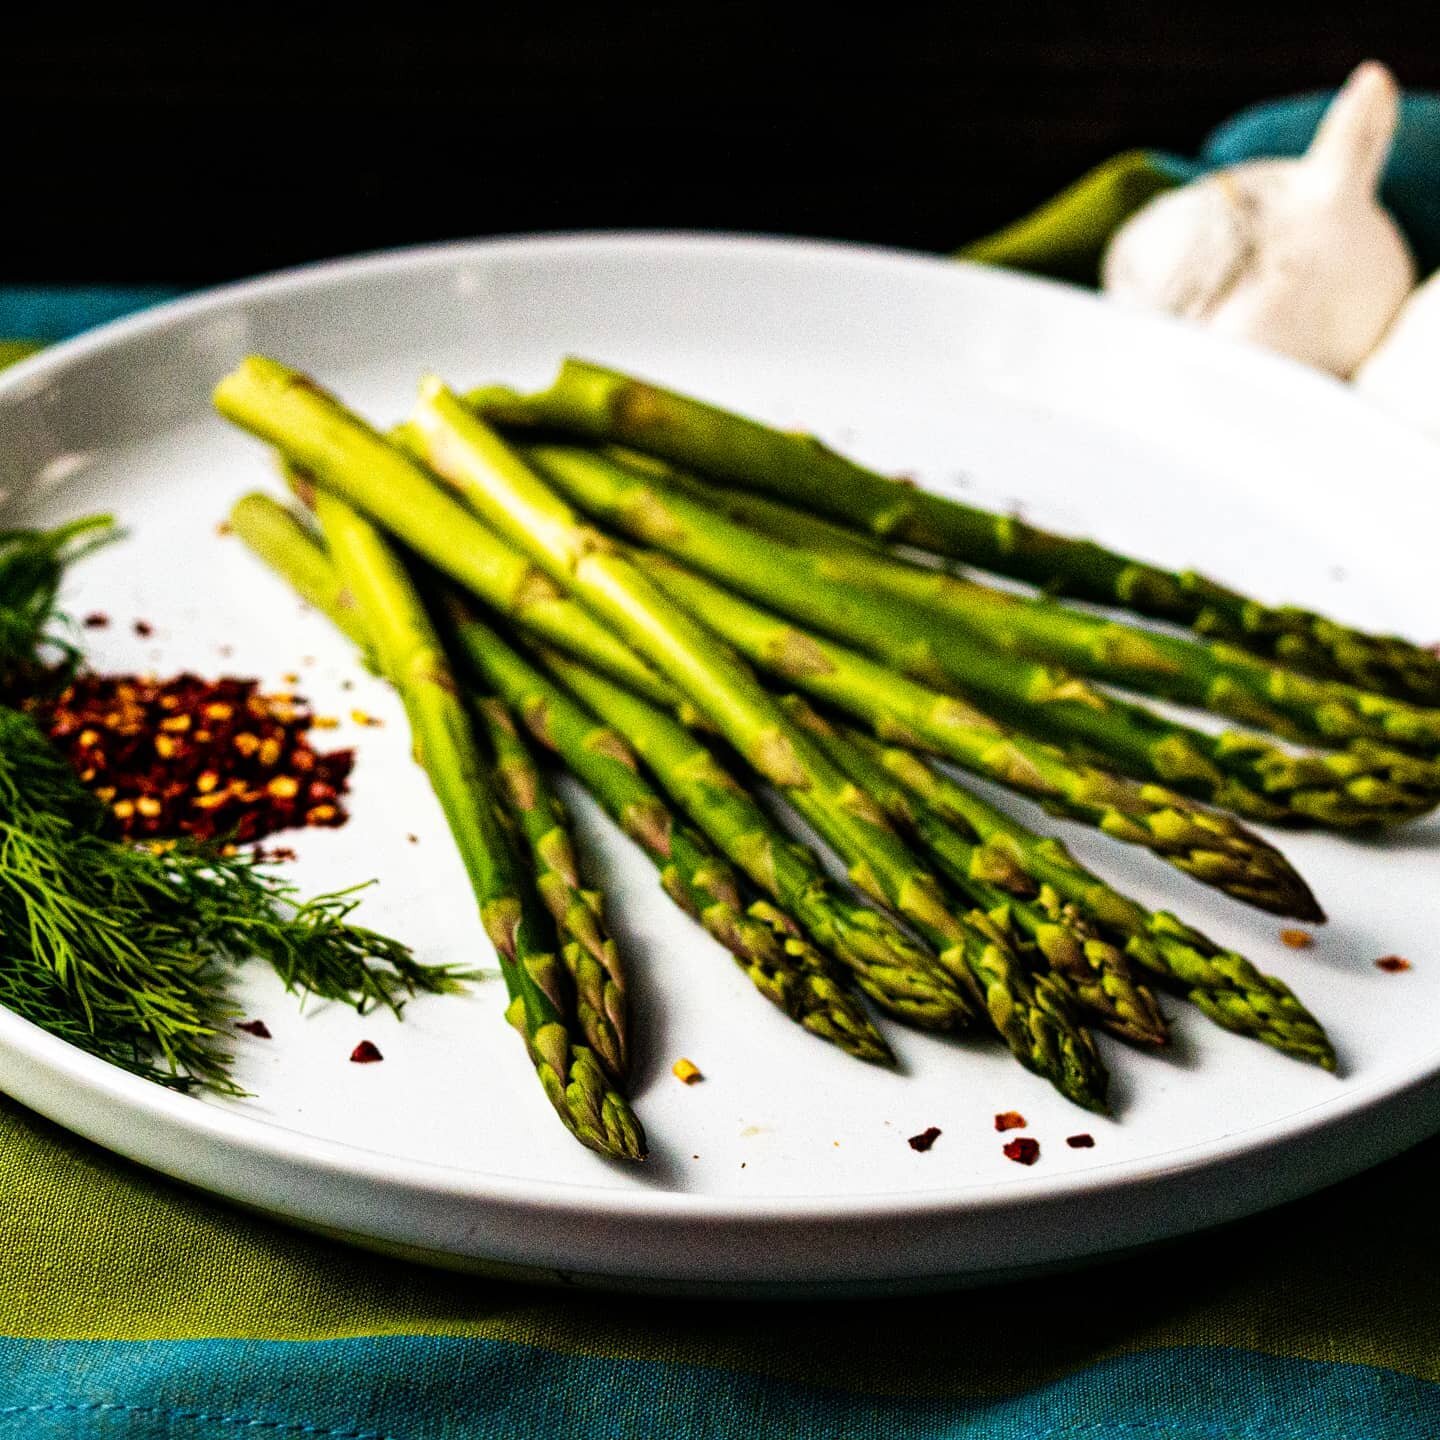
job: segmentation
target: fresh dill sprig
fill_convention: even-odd
[[[67,565],[114,538],[118,533],[112,516],[101,514],[81,518],[50,530],[16,529],[0,531],[0,694],[9,695],[22,685],[33,684],[43,670],[63,679],[79,660],[79,650],[66,638],[51,629],[57,618],[57,595]]]
[[[192,842],[133,845],[106,833],[108,816],[27,713],[0,703],[0,1003],[61,1038],[132,1072],[169,1086],[236,1093],[227,1038],[240,1014],[227,989],[235,965],[254,957],[270,963],[289,990],[350,1003],[363,1012],[380,1005],[398,1012],[408,995],[456,991],[468,974],[451,967],[422,965],[402,943],[350,923],[356,889],[301,901],[293,886],[263,868],[255,858]],[[60,576],[77,549],[111,533],[107,516],[48,531],[0,533],[0,673],[9,687],[38,674],[47,648],[73,666],[77,652],[50,633]]]

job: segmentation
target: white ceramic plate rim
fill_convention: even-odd
[[[235,1150],[320,1174],[339,1174],[460,1199],[490,1200],[576,1218],[726,1221],[744,1225],[973,1213],[1113,1192],[1222,1165],[1273,1143],[1291,1142],[1372,1112],[1440,1078],[1440,1048],[1425,1070],[1383,1071],[1339,1094],[1277,1121],[1237,1130],[1221,1139],[1055,1177],[1026,1176],[1015,1181],[888,1191],[738,1198],[615,1189],[560,1181],[536,1181],[412,1160],[306,1135],[299,1151],[296,1131],[199,1102],[124,1072],[56,1038],[12,1012],[0,1008],[0,1046],[97,1095],[158,1121],[229,1145]],[[632,251],[772,251],[800,261],[928,269],[960,262],[880,247],[745,235],[637,231],[523,236],[415,247],[312,264],[204,291],[104,325],[0,372],[0,398],[115,344],[142,335],[158,335],[229,304],[372,274],[444,268],[469,258],[535,250]],[[1258,367],[1269,381],[1333,391],[1339,383],[1293,362],[1201,333],[1164,317],[1129,312],[1122,323],[1169,334],[1174,344],[1222,346],[1232,368]],[[991,272],[1002,283],[1050,288],[1057,303],[1087,306],[1097,302],[1083,292],[1056,282]],[[1440,462],[1440,449],[1422,437],[1403,432],[1433,463]],[[1377,411],[1374,423],[1402,431]]]

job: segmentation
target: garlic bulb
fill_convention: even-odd
[[[1190,318],[1224,334],[1243,338],[1347,377],[1377,343],[1415,283],[1415,266],[1404,238],[1376,197],[1398,118],[1398,88],[1388,69],[1368,61],[1352,74],[1329,107],[1304,157],[1242,163],[1157,197],[1132,216],[1112,237],[1102,264],[1102,288],[1116,298]]]
[[[1407,419],[1420,428],[1440,437],[1440,271],[1410,295],[1378,348],[1364,362],[1354,376],[1355,386],[1376,402]]]

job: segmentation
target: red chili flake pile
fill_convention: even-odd
[[[1066,1137],[1066,1144],[1071,1148],[1080,1149],[1093,1148],[1095,1144],[1094,1137],[1086,1131]]]
[[[378,1048],[370,1040],[362,1040],[351,1053],[349,1058],[352,1063],[363,1064],[368,1064],[381,1061],[383,1057]]]
[[[1002,1133],[1013,1129],[1022,1129],[1026,1127],[1027,1123],[1024,1116],[1013,1110],[996,1114],[994,1120],[995,1131]]]
[[[1018,1137],[1004,1144],[1003,1153],[1011,1161],[1028,1166],[1032,1165],[1038,1160],[1040,1152],[1039,1142],[1029,1137]]]
[[[909,1138],[907,1143],[913,1150],[923,1153],[929,1151],[943,1132],[937,1127],[931,1126],[922,1132]]]
[[[263,1020],[258,1019],[252,1021],[236,1022],[236,1028],[257,1038],[272,1039],[271,1033]]]
[[[341,801],[353,763],[353,751],[317,752],[308,741],[312,713],[298,697],[260,694],[255,680],[232,678],[208,681],[187,673],[164,681],[148,677],[84,675],[35,710],[37,721],[70,761],[82,781],[108,807],[119,830],[128,837],[222,839],[244,844],[291,827],[341,825],[347,817]]]
[[[1402,973],[1413,968],[1411,962],[1404,958],[1397,955],[1390,955],[1378,959],[1374,962],[1377,968],[1388,973]]]
[[[1314,937],[1308,932],[1300,929],[1286,928],[1279,931],[1279,937],[1282,944],[1289,948],[1296,949],[1310,948],[1314,943]]]

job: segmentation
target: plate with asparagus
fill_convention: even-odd
[[[1356,1172],[1440,1126],[1434,820],[1440,786],[1440,622],[1428,521],[1440,455],[1321,376],[1060,287],[900,253],[725,237],[600,236],[478,243],[326,265],[185,300],[55,349],[0,379],[0,471],[10,543],[45,551],[48,580],[3,603],[65,659],[63,677],[20,656],[0,716],[47,714],[43,686],[106,673],[250,674],[294,692],[354,751],[345,825],[285,832],[278,879],[223,848],[145,849],[165,884],[261,883],[263,913],[195,920],[217,998],[182,1014],[164,973],[47,942],[56,897],[0,875],[13,984],[0,983],[0,1089],[106,1147],[242,1204],[376,1248],[503,1273],[734,1293],[919,1287],[1019,1274],[1222,1224]],[[134,814],[80,760],[87,842],[111,870],[135,857],[115,818]],[[54,801],[21,781],[56,769],[37,752],[0,818],[13,829]],[[69,555],[77,515],[114,513],[124,538]],[[150,986],[99,1043],[94,995]],[[82,632],[78,616],[136,616]]]

